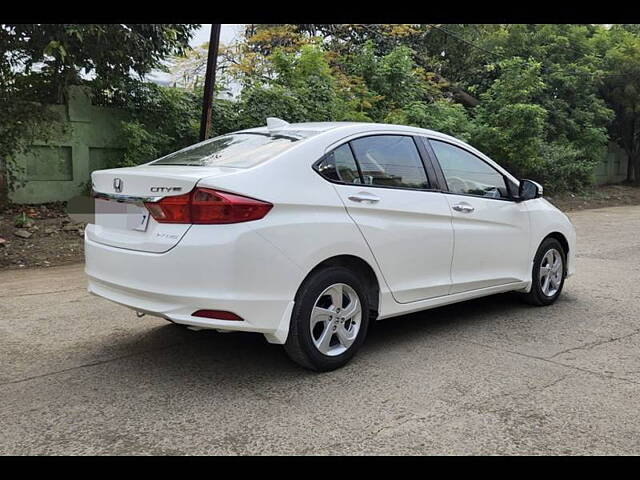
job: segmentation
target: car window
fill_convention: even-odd
[[[344,144],[326,155],[317,167],[318,172],[326,178],[330,180],[338,181],[346,183],[361,183],[360,176],[357,167],[355,159],[348,144]]]
[[[378,135],[355,139],[351,142],[356,158],[361,170],[364,184],[395,187],[423,189],[429,187],[425,170],[413,138],[408,136],[390,135]]]
[[[290,148],[301,139],[293,136],[278,134],[244,133],[237,133],[217,137],[207,141],[196,144],[168,155],[150,163],[150,165],[214,166],[224,166],[240,168],[248,168],[268,160]]]
[[[504,176],[480,158],[463,149],[445,142],[429,140],[441,167],[450,192],[456,193],[481,196],[491,198],[509,198],[509,193],[505,181]]]

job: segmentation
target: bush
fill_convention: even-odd
[[[542,160],[536,168],[531,171],[531,178],[542,183],[546,190],[552,193],[564,191],[580,191],[595,181],[594,170],[598,162],[587,157],[569,143],[556,142],[543,145],[541,149]]]
[[[172,149],[174,143],[171,137],[158,131],[150,132],[143,124],[135,120],[134,121],[124,122],[120,123],[125,141],[125,152],[123,160],[119,167],[135,166],[152,160],[160,157],[164,151]]]
[[[256,127],[264,125],[266,117],[278,117],[286,120],[290,122],[301,122],[306,121],[307,112],[304,106],[297,97],[292,94],[289,90],[281,86],[276,86],[270,87],[253,87],[244,93],[238,105],[239,115],[237,125],[239,129]]]
[[[438,100],[432,103],[420,102],[413,102],[401,109],[395,110],[389,113],[385,119],[386,123],[404,124],[429,129],[454,136],[464,141],[469,141],[471,134],[471,130],[472,126],[470,118],[463,106],[447,100]]]
[[[164,87],[153,84],[143,84],[132,89],[129,93],[127,103],[123,106],[130,114],[130,120],[121,123],[122,133],[125,139],[125,152],[123,162],[119,166],[132,166],[150,161],[197,142],[199,133],[201,101],[196,93],[173,88]]]

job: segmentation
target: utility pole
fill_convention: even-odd
[[[215,81],[216,69],[219,46],[220,32],[221,24],[212,24],[211,27],[210,39],[208,51],[207,67],[205,77],[203,100],[203,105],[200,132],[200,141],[208,139],[211,123],[211,115]]]

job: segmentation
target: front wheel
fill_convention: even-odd
[[[566,269],[566,254],[559,241],[553,238],[548,238],[543,241],[538,250],[534,259],[532,274],[532,284],[531,291],[523,296],[524,301],[533,305],[542,306],[550,305],[556,301],[560,294],[564,284]]]
[[[346,364],[360,347],[366,335],[369,322],[369,305],[362,282],[352,271],[342,267],[330,267],[312,274],[302,285],[296,297],[288,338],[284,346],[289,357],[303,367],[317,371],[327,371],[339,368]]]

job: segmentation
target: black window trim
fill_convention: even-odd
[[[436,175],[441,188],[441,192],[445,194],[465,196],[490,200],[517,202],[518,198],[512,191],[511,185],[512,183],[508,177],[482,158],[462,146],[438,137],[428,136],[420,136],[424,144],[429,157],[436,170]],[[509,196],[509,198],[500,198],[486,197],[479,195],[463,193],[459,193],[450,191],[445,177],[439,161],[430,143],[431,140],[442,142],[458,148],[477,158],[503,177]]]
[[[325,180],[331,183],[349,186],[372,188],[377,188],[403,190],[426,192],[440,192],[441,190],[433,173],[429,174],[429,164],[432,168],[431,161],[425,151],[421,148],[422,142],[417,139],[418,135],[407,133],[373,133],[366,134],[352,138],[334,147],[329,151],[325,152],[322,157],[312,164],[313,170]],[[421,188],[365,184],[360,164],[358,160],[351,142],[357,140],[376,136],[401,136],[411,138],[413,141],[421,161],[429,187],[427,188]],[[345,182],[328,178],[321,174],[318,168],[321,163],[325,160],[327,156],[345,144],[348,145],[357,167],[361,183],[359,184]]]

